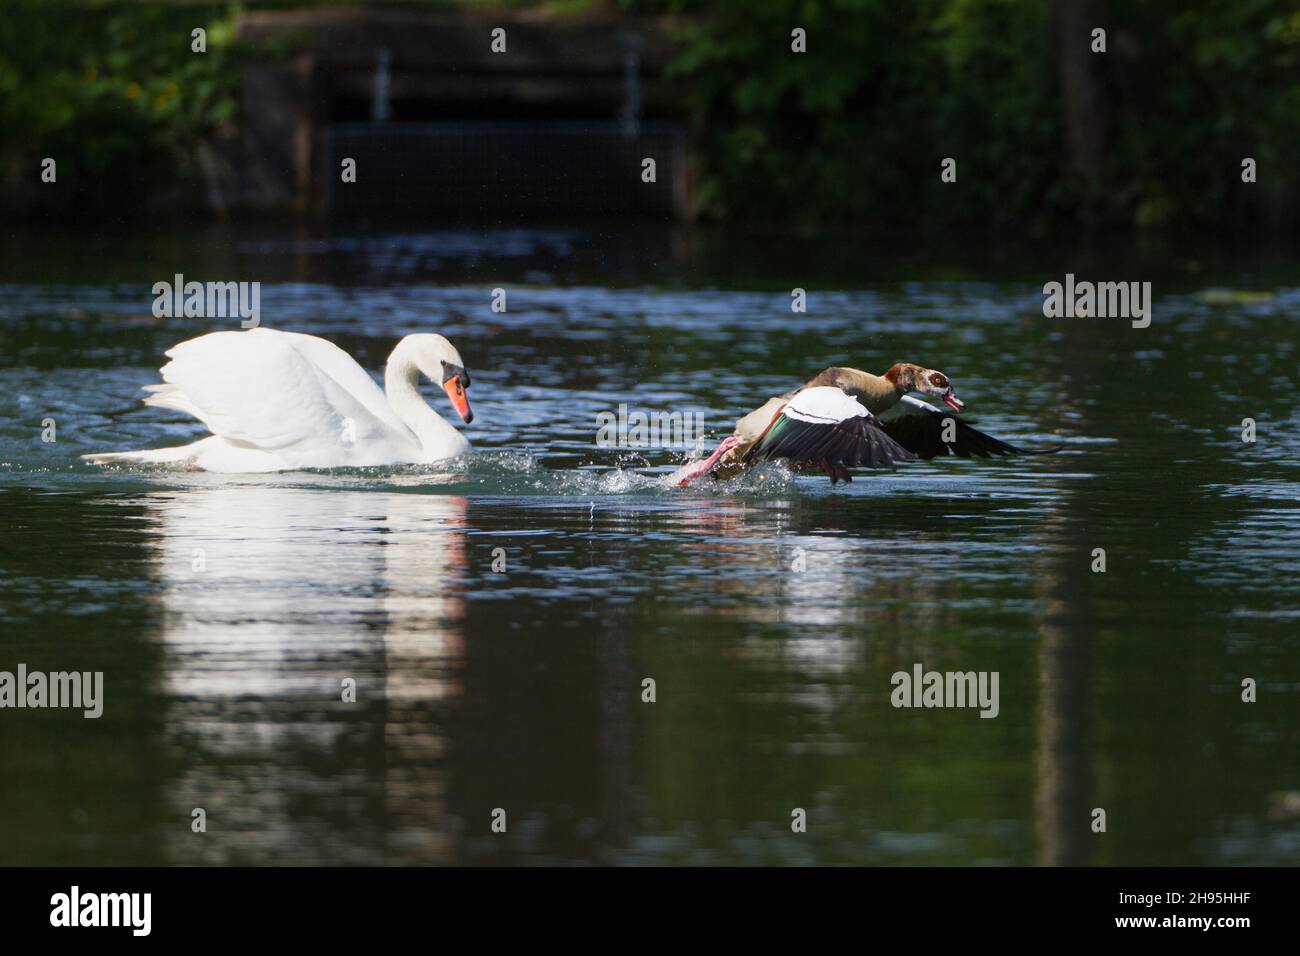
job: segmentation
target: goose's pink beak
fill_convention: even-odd
[[[965,403],[956,396],[953,389],[949,387],[941,398],[950,408],[958,412],[963,411]]]

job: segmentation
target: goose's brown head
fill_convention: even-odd
[[[955,411],[960,412],[964,407],[964,403],[957,396],[947,376],[938,371],[909,363],[896,363],[883,376],[892,383],[900,395],[914,392],[937,397]]]

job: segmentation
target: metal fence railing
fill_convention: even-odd
[[[684,132],[677,123],[643,121],[631,135],[623,123],[612,121],[514,121],[333,124],[324,130],[320,197],[329,215],[386,214],[432,214],[469,218],[508,218],[629,216],[641,218],[676,218],[685,214],[687,185]],[[342,183],[340,172],[345,158],[356,160],[356,183]],[[655,159],[655,183],[643,181],[643,160]]]

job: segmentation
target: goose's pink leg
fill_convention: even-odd
[[[732,435],[723,440],[717,448],[708,458],[694,464],[686,466],[680,473],[681,477],[678,482],[679,487],[686,487],[693,481],[709,472],[730,449],[741,443],[739,436]]]
[[[819,466],[830,478],[834,487],[839,481],[843,481],[847,483],[852,481],[852,476],[847,467],[839,463],[834,463],[826,461],[821,461]]]

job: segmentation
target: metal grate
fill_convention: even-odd
[[[474,219],[507,218],[622,216],[665,218],[682,215],[685,202],[685,136],[677,124],[644,122],[630,138],[619,122],[494,122],[334,124],[325,130],[323,196],[326,212],[337,215],[422,213]],[[339,178],[343,158],[357,160],[357,182],[344,184]],[[656,160],[656,183],[642,182],[642,160],[648,156]]]

